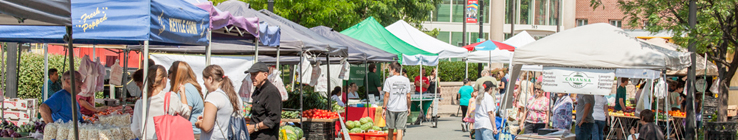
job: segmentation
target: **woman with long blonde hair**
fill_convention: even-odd
[[[181,61],[175,61],[172,65],[169,70],[170,87],[170,92],[174,92],[180,95],[184,94],[188,97],[186,100],[186,104],[191,110],[191,114],[189,118],[187,118],[191,123],[193,127],[193,131],[195,135],[199,135],[201,132],[199,128],[195,127],[195,123],[197,122],[197,118],[201,116],[204,108],[204,104],[201,91],[203,90],[196,80],[196,76],[188,63]]]
[[[148,96],[148,108],[143,108],[143,99],[140,99],[136,102],[134,112],[132,119],[131,129],[136,136],[143,139],[157,139],[156,134],[153,117],[167,114],[172,115],[179,115],[185,118],[189,118],[191,109],[187,105],[187,95],[182,94],[178,97],[176,93],[164,91],[165,86],[166,87],[168,75],[166,69],[160,65],[155,65],[148,69],[147,78],[144,85],[146,85],[147,91],[144,95]],[[164,106],[166,93],[170,95],[170,99],[167,111],[166,112]],[[142,118],[144,117],[142,113],[144,110],[148,110],[146,118],[146,125],[141,127]],[[146,136],[142,136],[142,130],[146,130]]]

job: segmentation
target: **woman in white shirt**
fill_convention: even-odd
[[[187,104],[187,98],[185,94],[181,94],[181,100],[176,93],[163,91],[167,84],[167,79],[168,75],[166,69],[160,65],[155,65],[148,69],[147,82],[148,84],[147,88],[148,101],[148,111],[146,119],[145,127],[142,127],[143,110],[142,99],[140,99],[136,102],[134,112],[132,119],[131,129],[136,137],[144,139],[157,139],[153,117],[167,114],[172,115],[178,114],[187,119],[190,115],[191,110]],[[165,94],[170,94],[169,107],[168,112],[164,111]],[[143,131],[145,131],[146,136],[143,136]]]
[[[340,96],[341,92],[341,88],[337,86],[331,91],[331,101],[332,99],[334,103],[335,101],[339,106],[344,107],[345,107],[345,103],[342,101]]]
[[[595,140],[603,140],[604,136],[604,128],[606,127],[607,121],[606,121],[608,116],[610,116],[606,113],[607,107],[607,98],[602,95],[596,95],[595,98],[595,103],[593,107],[593,111],[592,115],[595,121],[595,126],[593,127],[592,134],[592,139]]]
[[[347,92],[348,99],[352,99],[359,100],[360,98],[360,97],[357,92],[358,88],[359,87],[355,84],[357,83],[350,83],[348,89],[348,94]]]
[[[217,65],[209,65],[202,72],[204,84],[208,92],[205,98],[205,107],[202,115],[195,124],[201,131],[200,140],[221,139],[226,139],[231,114],[235,112],[239,111],[240,103],[239,98],[231,81],[225,74],[222,68]]]
[[[495,85],[489,81],[483,82],[484,88],[486,92],[483,94],[479,94],[477,97],[475,114],[474,115],[474,120],[475,138],[485,140],[494,140],[494,134],[498,134],[495,121],[495,96],[497,89]]]

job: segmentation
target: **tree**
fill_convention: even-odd
[[[303,0],[299,1],[285,0],[275,0],[274,5],[274,13],[301,25],[308,27],[320,26],[321,25],[330,27],[337,31],[341,31],[358,23],[367,17],[372,16],[385,27],[399,20],[404,20],[422,31],[431,31],[422,27],[420,23],[428,19],[431,11],[435,10],[436,6],[440,4],[441,0]],[[267,0],[240,0],[251,4],[252,9],[267,9],[268,4]],[[212,0],[216,5],[225,0]]]
[[[689,0],[630,0],[628,1],[619,1],[618,4],[626,16],[625,18],[629,19],[628,26],[635,27],[645,23],[641,22],[646,20],[649,25],[644,25],[646,30],[652,32],[670,31],[674,34],[672,38],[675,44],[686,47],[689,43],[690,39],[695,42],[698,54],[708,53],[706,57],[717,64],[719,70],[720,90],[718,98],[719,102],[718,110],[718,121],[727,121],[727,112],[728,86],[738,67],[738,53],[734,53],[735,46],[738,46],[738,15],[735,14],[738,12],[738,0],[700,0],[696,2],[697,10],[697,23],[694,29],[690,29],[688,24]],[[596,8],[601,5],[601,0],[591,0],[591,7]],[[726,58],[733,58],[731,61]]]

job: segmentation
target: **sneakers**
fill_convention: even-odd
[[[466,127],[465,123],[461,123],[462,132],[466,132],[467,130],[466,131]]]

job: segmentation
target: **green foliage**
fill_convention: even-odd
[[[303,0],[299,1],[287,0],[274,0],[274,13],[301,25],[306,27],[325,26],[330,27],[337,31],[341,31],[358,23],[365,18],[372,16],[380,22],[384,26],[389,25],[399,20],[404,20],[419,29],[426,30],[419,26],[421,22],[427,20],[430,14],[442,0]],[[244,2],[250,3],[253,9],[267,9],[268,4],[268,0],[240,0]],[[226,0],[212,0],[216,5]]]
[[[18,90],[18,98],[35,98],[39,100],[43,100],[44,68],[44,56],[39,54],[29,53],[23,53],[21,57],[21,61],[19,65]],[[54,68],[58,69],[60,78],[61,80],[61,74],[67,70],[62,70],[62,68],[69,69],[68,62],[68,57],[64,57],[64,55],[53,55],[49,54],[49,69]],[[79,66],[79,59],[75,59],[75,66]],[[65,67],[63,66],[66,58],[67,66]]]
[[[441,81],[462,81],[465,76],[465,67],[466,63],[462,61],[439,61],[439,71],[438,75],[439,75]],[[419,66],[403,66],[403,69],[406,69],[410,80],[414,81],[415,76],[418,76],[419,69],[418,71]],[[477,63],[469,63],[468,74],[468,79],[478,79],[477,72]],[[425,73],[422,75],[426,76],[430,74],[431,70],[436,67],[427,66],[423,66]]]
[[[314,88],[309,86],[303,86],[303,108],[304,110],[315,109],[323,109],[327,110],[329,106],[328,103],[328,98],[323,96],[319,93],[318,92],[314,92]],[[283,108],[298,109],[300,108],[300,91],[298,90],[294,90],[296,91],[288,92],[289,96],[289,98],[287,101],[283,102]],[[295,85],[295,89],[300,89],[299,85]]]

